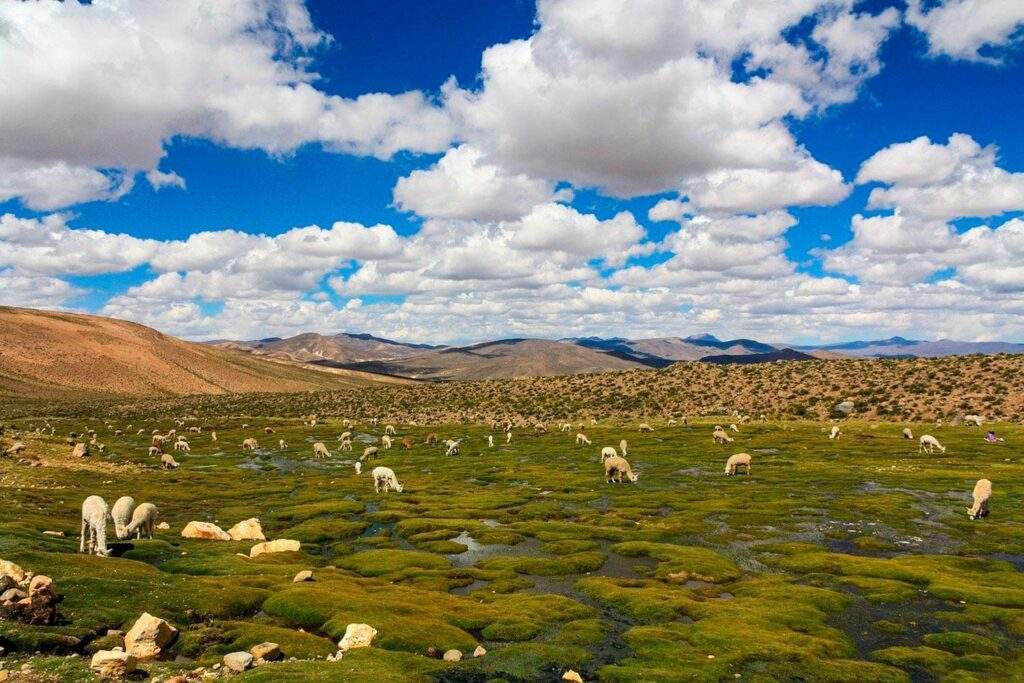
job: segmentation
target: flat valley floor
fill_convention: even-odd
[[[89,680],[89,654],[121,644],[107,629],[127,630],[144,611],[163,618],[181,631],[165,659],[140,665],[150,676],[163,678],[220,663],[224,654],[271,640],[286,657],[236,676],[242,681],[554,681],[571,668],[588,681],[968,681],[1024,679],[1024,427],[1006,423],[991,424],[1005,443],[986,444],[984,428],[844,421],[839,439],[827,439],[828,422],[743,423],[726,446],[712,442],[713,418],[681,427],[653,421],[654,433],[638,434],[636,423],[604,422],[583,427],[593,446],[575,446],[575,432],[515,430],[512,443],[481,425],[397,425],[396,443],[356,474],[352,458],[383,434],[383,425],[355,424],[353,453],[338,453],[339,417],[309,428],[299,420],[251,416],[189,421],[204,432],[187,435],[192,452],[174,454],[181,467],[165,472],[147,451],[152,430],[175,427],[170,419],[19,419],[3,439],[27,444],[20,458],[0,458],[0,557],[52,578],[63,599],[57,626],[28,626],[0,620],[1,668],[17,671],[29,663],[35,680]],[[112,503],[123,494],[155,504],[170,527],[149,540],[113,543],[113,558],[78,554],[81,503],[93,493]],[[179,532],[191,520],[215,522],[225,529],[252,516],[258,518],[268,539],[300,540],[301,551],[247,557],[253,542],[184,539]],[[606,484],[599,453],[625,437],[637,483]],[[371,647],[348,652],[339,662],[326,662],[350,623],[367,623],[379,631]],[[974,482],[987,477],[994,485],[990,517],[972,522],[967,514]],[[93,428],[107,452],[72,459],[66,437]],[[393,468],[405,491],[375,494],[369,471],[376,464]],[[753,456],[750,475],[723,476],[726,458],[741,451]],[[423,443],[430,432],[462,442],[458,457]],[[916,437],[934,434],[948,451],[920,454]],[[314,441],[326,442],[331,458],[313,458]],[[439,659],[450,648],[466,655],[459,663]],[[242,440],[256,437],[261,449],[243,454]],[[314,582],[292,583],[300,570],[312,570]],[[47,422],[55,435],[34,433]],[[909,425],[915,440],[901,438]]]

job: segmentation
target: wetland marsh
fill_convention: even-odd
[[[900,438],[904,424],[842,422],[843,436],[829,441],[820,421],[744,423],[730,445],[712,443],[713,418],[640,435],[631,421],[584,425],[593,446],[575,446],[573,433],[515,430],[512,444],[488,448],[486,425],[399,425],[397,443],[357,475],[351,463],[384,426],[357,422],[355,453],[337,451],[340,417],[309,427],[297,419],[247,417],[188,420],[204,432],[188,435],[192,453],[175,454],[181,467],[164,471],[148,452],[151,431],[175,426],[166,418],[90,419],[17,419],[5,438],[26,443],[22,458],[0,458],[0,557],[52,578],[63,598],[57,625],[35,627],[0,620],[1,667],[16,671],[27,662],[41,680],[90,680],[88,654],[108,647],[145,611],[165,619],[181,631],[164,658],[140,664],[155,679],[215,666],[225,654],[266,641],[278,643],[286,659],[238,674],[240,680],[553,681],[572,668],[589,681],[971,681],[1024,679],[1024,524],[1019,425],[996,425],[1006,443],[987,444],[978,428],[910,424],[915,433],[933,433],[948,452],[919,453],[917,442]],[[168,528],[151,539],[112,543],[112,558],[78,554],[80,504],[93,493],[111,502],[126,494],[156,504]],[[251,516],[259,519],[267,539],[298,539],[301,551],[247,557],[253,542],[182,539],[180,530],[193,519],[228,527]],[[599,452],[624,437],[637,483],[605,484]],[[379,632],[372,646],[326,662],[349,623],[369,623]],[[966,514],[974,481],[984,476],[995,484],[991,516],[973,522]],[[66,437],[94,428],[107,452],[72,459]],[[376,495],[367,469],[378,463],[393,468],[405,490]],[[723,476],[724,460],[738,451],[754,456],[751,475]],[[461,456],[445,457],[444,446],[423,445],[430,432],[463,441]],[[332,451],[330,459],[313,458],[312,442],[324,441]],[[466,654],[460,662],[445,662],[435,655],[453,648]],[[261,443],[256,453],[243,453],[240,444],[248,436]],[[300,570],[313,570],[314,582],[292,583]],[[410,451],[397,446],[406,435],[416,444]]]

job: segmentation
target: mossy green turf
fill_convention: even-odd
[[[53,419],[54,437],[31,433],[43,419],[17,420],[28,457],[41,456],[42,468],[0,458],[0,557],[53,577],[62,596],[62,624],[32,628],[0,621],[0,642],[14,665],[27,661],[59,678],[87,677],[86,660],[57,657],[107,646],[106,629],[126,629],[144,610],[167,619],[182,630],[171,651],[194,662],[146,664],[160,674],[216,663],[224,653],[269,639],[297,661],[262,666],[244,676],[253,680],[386,680],[509,681],[555,680],[569,667],[602,681],[817,680],[821,681],[998,680],[1024,676],[1024,522],[1024,427],[997,424],[1005,444],[986,444],[977,428],[909,424],[916,434],[933,433],[949,450],[926,455],[899,434],[905,425],[844,422],[842,438],[830,442],[820,422],[745,423],[728,446],[711,442],[712,421],[639,434],[634,423],[586,425],[593,447],[576,447],[572,433],[516,432],[511,446],[486,447],[487,428],[476,425],[398,426],[399,437],[412,436],[415,448],[384,450],[356,476],[351,453],[337,453],[340,418],[305,427],[299,420],[251,417],[203,421],[203,434],[187,434],[193,452],[176,455],[181,468],[164,472],[147,452],[151,430],[172,428],[168,420],[109,421],[128,435],[115,437],[103,420]],[[80,503],[89,494],[154,502],[171,529],[118,548],[119,558],[77,555]],[[179,532],[189,520],[213,521],[224,527],[258,516],[268,537],[302,540],[302,551],[245,558],[252,543],[182,539]],[[367,622],[379,630],[372,649],[331,664],[323,659],[352,622]],[[637,484],[606,485],[598,452],[626,437]],[[108,450],[83,462],[67,458],[66,433],[92,427]],[[994,482],[991,516],[974,522],[965,515],[974,482],[983,476]],[[375,495],[368,470],[378,463],[393,468],[406,490]],[[738,451],[753,455],[751,475],[723,476],[725,459]],[[429,432],[462,440],[462,456],[445,457],[443,447],[423,445]],[[468,658],[455,664],[427,657],[428,648],[462,650]],[[356,438],[379,437],[384,427],[356,424]],[[325,441],[333,451],[329,460],[313,458],[313,441]],[[265,450],[243,455],[239,444],[251,435]],[[301,569],[313,569],[315,582],[291,583]],[[481,659],[468,656],[478,644],[489,650]]]

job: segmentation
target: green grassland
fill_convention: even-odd
[[[575,446],[575,433],[516,431],[511,446],[495,431],[496,448],[487,448],[485,424],[399,424],[396,445],[355,475],[351,454],[336,451],[341,419],[323,419],[313,428],[294,418],[254,417],[255,407],[244,417],[203,417],[204,433],[188,435],[192,454],[175,454],[182,467],[164,472],[147,452],[150,430],[174,427],[170,420],[136,413],[119,419],[53,418],[54,436],[34,434],[43,419],[17,419],[1,443],[22,440],[41,467],[0,457],[0,557],[53,578],[63,598],[61,624],[37,628],[0,621],[1,666],[11,669],[30,661],[38,675],[56,680],[89,680],[87,654],[111,646],[107,629],[127,629],[144,610],[166,619],[182,630],[167,660],[143,665],[149,675],[164,676],[219,662],[223,654],[267,640],[279,643],[288,661],[261,666],[238,677],[256,681],[552,681],[571,668],[600,681],[971,681],[1024,679],[1024,428],[1007,422],[994,425],[1005,444],[986,444],[978,428],[844,421],[840,439],[828,440],[825,421],[774,421],[743,424],[730,445],[712,443],[712,425],[735,420],[721,417],[674,427],[653,419],[655,433],[639,434],[634,420],[585,424],[593,446]],[[152,539],[120,544],[111,559],[78,555],[79,506],[89,494],[153,502],[171,527]],[[225,528],[255,515],[268,537],[301,540],[301,552],[244,557],[252,543],[182,539],[179,531],[189,520],[214,521]],[[599,451],[625,437],[638,483],[605,484]],[[348,623],[365,622],[379,630],[372,647],[327,663]],[[991,516],[974,522],[966,514],[974,482],[983,476],[994,481]],[[64,438],[94,427],[108,450],[74,462]],[[368,471],[375,463],[390,466],[406,490],[375,495]],[[939,437],[948,452],[927,455],[899,434],[904,426]],[[724,460],[738,451],[754,456],[751,475],[723,476]],[[462,455],[445,457],[443,446],[423,445],[429,432],[462,440]],[[383,424],[356,423],[355,454],[383,433]],[[429,650],[462,649],[467,658],[452,664],[427,655]],[[314,459],[311,444],[321,439],[333,450],[328,460]],[[243,455],[240,443],[252,435],[263,449]],[[313,569],[315,582],[291,583],[301,569]],[[478,644],[489,651],[479,659],[468,656]],[[398,447],[406,435],[416,443],[410,451]]]

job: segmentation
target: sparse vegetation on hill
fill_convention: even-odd
[[[838,403],[849,400],[854,404],[853,416],[869,419],[932,420],[974,413],[1005,419],[1024,419],[1024,355],[1002,355],[886,360],[827,360],[750,365],[676,364],[665,369],[582,375],[421,384],[409,386],[370,386],[347,390],[258,396],[230,395],[122,403],[114,410],[119,414],[146,414],[154,410],[169,414],[225,415],[268,414],[287,416],[317,414],[427,422],[468,422],[501,418],[544,420],[614,417],[625,419],[710,414],[738,411],[756,419],[761,413],[773,418],[827,418]]]

